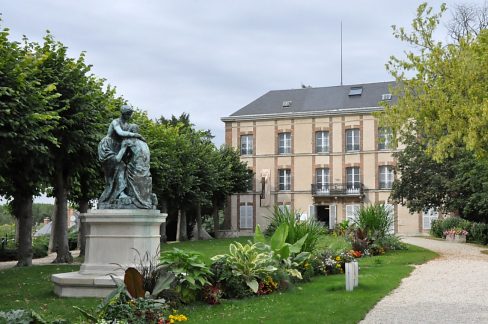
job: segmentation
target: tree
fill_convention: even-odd
[[[50,162],[51,158],[49,147],[57,145],[57,139],[52,135],[59,122],[59,112],[51,106],[51,102],[57,95],[53,92],[54,86],[50,83],[41,84],[42,73],[40,67],[44,62],[45,58],[32,50],[32,45],[25,39],[22,45],[8,40],[9,33],[7,28],[0,31],[0,148],[0,194],[10,199],[13,215],[17,218],[19,235],[18,250],[18,261],[17,266],[30,266],[32,262],[32,196],[38,195],[47,182],[51,166]]]
[[[462,39],[466,39],[472,35],[478,35],[481,30],[488,28],[488,6],[486,1],[483,5],[469,4],[460,4],[456,5],[451,18],[447,25],[448,33],[451,38],[459,43]]]
[[[68,195],[73,183],[75,175],[87,175],[87,168],[93,168],[93,164],[96,159],[96,149],[100,140],[105,132],[111,111],[121,104],[121,98],[115,98],[115,91],[109,87],[105,89],[103,80],[90,74],[91,66],[85,63],[85,54],[81,53],[77,59],[69,58],[67,54],[67,49],[62,43],[55,41],[49,32],[45,37],[42,45],[36,44],[33,49],[45,58],[40,68],[42,72],[42,84],[55,84],[58,97],[52,100],[52,105],[55,111],[59,111],[60,119],[58,125],[53,131],[53,135],[56,139],[56,145],[51,145],[50,150],[53,158],[52,185],[57,204],[54,228],[54,246],[57,256],[53,263],[63,263],[73,261],[68,247],[67,226],[67,219]]]
[[[488,140],[488,112],[488,101],[486,100],[488,92],[488,30],[481,30],[477,36],[471,34],[460,39],[458,43],[444,45],[434,39],[433,35],[446,8],[443,4],[439,13],[432,13],[432,9],[423,3],[418,9],[417,16],[413,21],[411,33],[407,33],[404,28],[394,28],[394,36],[413,46],[415,51],[409,51],[404,59],[392,57],[386,67],[398,82],[394,92],[399,97],[397,103],[386,105],[384,114],[381,118],[383,123],[393,128],[398,140],[402,141],[409,134],[421,129],[423,135],[420,139],[426,150],[435,160],[440,161],[456,154],[460,148],[473,152],[478,157],[486,157]]]

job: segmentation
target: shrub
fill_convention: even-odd
[[[471,225],[468,231],[469,232],[469,236],[468,237],[469,241],[475,242],[483,244],[488,244],[488,224],[484,223],[471,223]]]
[[[386,236],[390,230],[393,223],[393,220],[389,213],[383,204],[373,204],[375,205],[362,206],[359,210],[356,216],[354,223],[368,238],[374,241],[379,238]]]
[[[430,234],[436,237],[444,238],[444,232],[454,228],[462,230],[465,230],[469,232],[470,226],[470,222],[466,220],[459,217],[447,217],[443,219],[438,219],[433,221],[431,227]]]
[[[42,236],[34,237],[32,244],[33,254],[33,258],[40,258],[48,256],[49,238],[50,240],[49,235],[44,235]]]
[[[407,249],[407,247],[397,236],[393,235],[385,235],[384,237],[380,238],[375,242],[380,246],[386,251],[399,250],[403,250]]]
[[[442,238],[443,236],[442,221],[444,220],[440,219],[434,219],[436,220],[432,220],[431,224],[430,235],[434,236],[435,237]]]
[[[12,310],[5,312],[0,312],[0,323],[28,323],[47,324],[48,322],[46,321],[39,315],[35,312],[30,310],[16,309],[18,310]],[[56,321],[59,323],[65,322],[63,321]]]
[[[253,294],[252,290],[247,286],[245,281],[243,277],[239,276],[234,276],[232,272],[232,268],[227,259],[227,255],[223,255],[219,258],[215,259],[212,264],[210,269],[213,274],[211,280],[215,285],[219,285],[222,291],[223,297],[228,298],[236,298],[238,299],[247,297]]]
[[[205,285],[211,284],[208,279],[212,273],[203,260],[203,255],[197,252],[185,251],[175,248],[173,250],[163,253],[161,259],[161,264],[168,266],[168,270],[174,274],[179,281],[179,285],[177,285],[175,289],[181,296],[183,302],[188,303],[194,301],[197,295]]]
[[[274,207],[273,216],[269,219],[270,223],[265,232],[268,237],[272,235],[280,225],[285,224],[288,226],[288,234],[286,238],[286,243],[294,244],[304,236],[308,234],[306,239],[301,248],[301,252],[312,252],[316,247],[319,239],[321,235],[325,234],[325,231],[322,225],[315,220],[311,219],[304,221],[297,220],[296,216],[298,212],[287,209],[281,210],[275,205]]]

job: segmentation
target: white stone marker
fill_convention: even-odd
[[[358,269],[359,269],[357,260],[352,262],[349,262],[345,263],[345,273],[346,287],[346,291],[353,291],[354,287],[358,287]]]

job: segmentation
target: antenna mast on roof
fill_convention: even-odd
[[[342,40],[342,21],[341,19],[340,28],[340,84],[342,87],[343,83],[343,57]]]

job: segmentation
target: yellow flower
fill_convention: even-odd
[[[336,259],[336,261],[340,261],[341,260],[340,256],[337,256]]]

